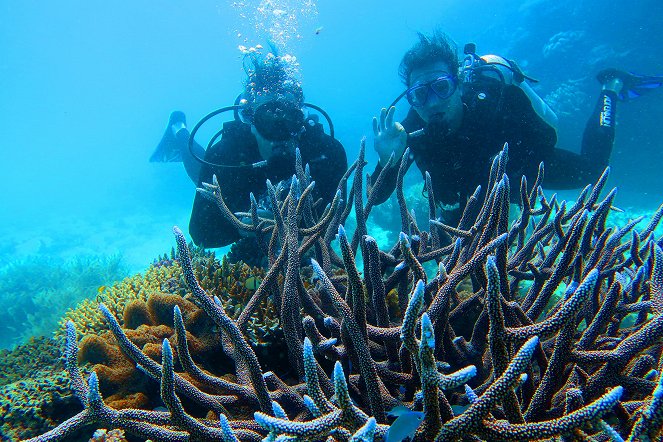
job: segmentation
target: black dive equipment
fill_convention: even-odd
[[[239,95],[233,105],[224,107],[213,111],[204,116],[193,128],[188,139],[188,148],[191,155],[199,162],[213,167],[230,168],[255,168],[264,167],[268,164],[266,160],[246,165],[235,165],[212,163],[200,157],[194,152],[195,136],[199,129],[212,118],[226,112],[232,111],[235,119],[246,124],[253,124],[260,135],[270,141],[277,142],[274,149],[281,149],[279,157],[285,156],[287,152],[282,148],[285,142],[298,137],[305,130],[304,126],[307,122],[314,125],[318,118],[305,118],[302,110],[291,103],[279,100],[269,101],[253,109]],[[305,107],[313,109],[323,115],[328,122],[330,135],[334,139],[334,127],[330,116],[319,106],[309,103],[302,103]],[[223,134],[223,128],[213,135],[207,144],[206,150],[213,146]]]
[[[296,138],[304,129],[304,116],[302,110],[292,103],[286,102],[282,102],[277,100],[267,102],[257,107],[251,115],[251,121],[259,134],[264,138],[270,141],[283,142]]]
[[[401,93],[393,100],[388,109],[396,105],[404,96],[412,107],[423,106],[432,92],[442,99],[450,97],[459,83],[470,85],[483,79],[497,80],[505,85],[509,83],[500,68],[505,68],[512,73],[512,82],[519,85],[525,80],[535,83],[539,81],[522,72],[515,62],[500,56],[490,55],[480,56],[476,55],[476,44],[468,43],[463,47],[465,56],[461,65],[457,76],[450,75],[441,77],[429,83],[412,86]],[[425,127],[407,134],[410,139],[422,136],[428,132]],[[444,132],[439,130],[435,132]]]
[[[408,89],[406,92],[406,97],[408,102],[411,106],[420,107],[425,105],[431,93],[434,93],[439,99],[443,100],[448,98],[456,91],[458,79],[456,75],[445,75],[434,80],[423,84],[416,84]]]
[[[514,61],[505,58],[501,56],[492,55],[478,56],[476,53],[476,43],[467,43],[464,47],[464,51],[465,56],[462,63],[459,74],[462,78],[464,83],[472,83],[476,81],[481,77],[497,78],[503,83],[508,83],[499,67],[507,68],[513,74],[513,83],[520,84],[526,79],[531,82],[537,83],[537,80],[523,73]]]

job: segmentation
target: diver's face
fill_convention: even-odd
[[[294,94],[286,93],[277,94],[262,94],[255,101],[253,105],[255,109],[253,120],[251,124],[251,132],[256,138],[261,156],[265,160],[269,160],[276,156],[294,156],[297,145],[297,134],[303,130],[303,113],[295,104],[297,100]]]
[[[263,160],[269,161],[272,157],[279,155],[291,155],[294,157],[295,150],[297,146],[297,143],[295,139],[291,139],[284,141],[272,141],[267,139],[261,135],[254,125],[251,125],[251,133],[255,136],[258,146],[259,152]]]
[[[422,106],[412,106],[420,117],[428,124],[435,118],[443,121],[452,133],[457,130],[462,119],[462,104],[460,88],[456,87],[454,92],[449,97],[442,99],[437,94],[430,91],[426,100]],[[441,77],[456,75],[445,62],[436,62],[421,68],[415,69],[411,72],[409,88],[416,85],[425,85]]]

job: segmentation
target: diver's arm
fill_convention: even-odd
[[[533,109],[542,120],[556,130],[558,126],[558,118],[552,109],[531,87],[525,80],[518,85],[525,93],[530,100]]]
[[[505,65],[495,64],[495,68],[499,70],[506,85],[513,85],[520,88],[525,94],[529,100],[534,112],[547,124],[556,130],[558,126],[558,118],[553,110],[537,93],[530,85],[526,77],[514,61],[504,60],[512,67],[510,68]],[[521,75],[515,75],[516,73]]]
[[[376,192],[375,203],[377,205],[384,203],[395,190],[396,186],[398,171],[398,167],[391,165],[388,170],[384,171],[385,175],[382,183],[379,188],[370,190],[372,192]],[[384,168],[378,163],[374,171],[371,176],[371,183],[374,185]]]

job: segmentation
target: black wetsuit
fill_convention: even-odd
[[[544,162],[545,170],[543,186],[555,189],[568,189],[581,187],[594,181],[608,164],[614,138],[614,117],[616,98],[615,93],[602,91],[596,108],[586,125],[580,154],[556,148],[557,136],[555,130],[537,115],[524,91],[516,86],[505,86],[496,82],[486,82],[464,90],[462,98],[464,110],[461,126],[455,133],[442,138],[435,139],[427,133],[419,137],[407,137],[411,155],[409,159],[415,161],[422,174],[428,171],[431,176],[434,195],[437,204],[458,205],[461,209],[479,184],[485,190],[492,159],[502,148],[505,142],[509,145],[507,173],[511,181],[512,199],[516,203],[521,176],[525,174],[531,185],[536,177],[539,163]],[[398,165],[390,169],[377,199],[379,204],[384,202],[395,189]],[[410,110],[402,124],[408,133],[423,128],[425,124],[414,110]],[[372,176],[374,182],[382,168],[379,163]]]
[[[321,208],[333,198],[339,181],[347,168],[346,154],[342,145],[324,132],[321,124],[309,118],[305,131],[300,137],[298,146],[301,153],[303,164],[309,164],[312,178],[316,183],[313,194],[314,200],[321,198],[324,202]],[[267,178],[275,185],[282,180],[291,178],[294,172],[294,158],[289,168],[268,166],[257,168],[219,168],[203,165],[199,176],[198,187],[204,182],[212,183],[212,174],[216,174],[225,202],[232,212],[246,211],[250,209],[250,195],[251,191],[258,201],[265,200]],[[238,240],[241,236],[231,223],[224,218],[216,204],[197,193],[195,197],[189,227],[190,235],[196,245],[208,248],[222,247]],[[228,165],[250,165],[262,160],[255,137],[250,130],[250,126],[239,121],[232,121],[224,124],[222,139],[208,150],[205,155],[205,160],[212,163]],[[271,209],[267,203],[266,208]]]

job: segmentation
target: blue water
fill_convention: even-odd
[[[271,39],[299,60],[306,99],[327,109],[351,160],[355,155],[361,138],[368,135],[369,170],[377,160],[372,151],[371,118],[403,89],[396,72],[402,55],[416,40],[416,31],[431,32],[437,25],[461,46],[467,41],[476,41],[479,53],[497,53],[516,60],[531,75],[541,80],[537,92],[551,100],[560,118],[558,146],[578,151],[583,127],[599,89],[594,77],[598,70],[611,65],[643,73],[663,74],[663,40],[659,34],[663,7],[660,0],[620,1],[421,1],[280,1],[111,2],[82,1],[28,2],[0,2],[0,113],[2,117],[0,145],[0,267],[38,255],[66,261],[81,256],[105,256],[121,252],[129,271],[138,271],[173,245],[171,227],[176,224],[186,230],[195,189],[180,164],[156,164],[147,162],[165,127],[170,110],[184,110],[191,126],[212,109],[231,104],[241,89],[243,74],[239,45],[251,47]],[[663,89],[620,106],[611,185],[620,187],[617,205],[638,211],[654,209],[663,199]]]

